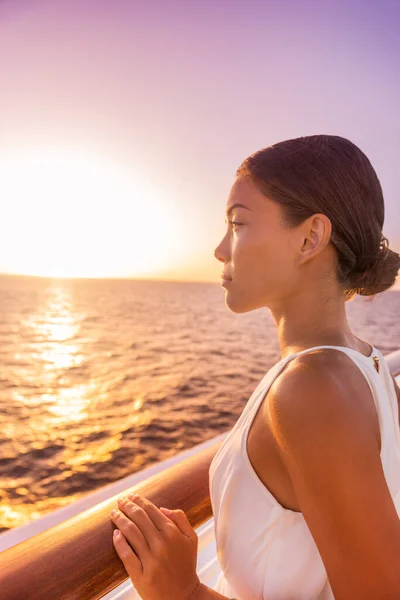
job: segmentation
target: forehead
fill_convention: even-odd
[[[238,203],[242,204],[253,211],[257,211],[266,210],[268,203],[272,201],[267,198],[249,178],[239,177],[234,181],[229,194],[226,207],[227,211],[235,204]]]

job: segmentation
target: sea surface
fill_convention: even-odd
[[[0,276],[0,531],[19,526],[109,483],[115,481],[226,431],[234,425],[252,392],[266,372],[281,358],[274,321],[266,308],[243,314],[234,314],[225,305],[223,287],[213,283],[186,283],[132,280],[65,280],[30,277]],[[378,347],[384,354],[400,348],[400,291],[389,291],[370,301],[357,297],[346,305],[353,333]]]

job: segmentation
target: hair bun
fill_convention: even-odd
[[[382,233],[380,246],[374,261],[367,270],[356,269],[351,272],[348,277],[349,281],[349,289],[358,294],[364,296],[372,296],[386,290],[394,285],[400,266],[400,255],[392,250],[388,246],[388,240]]]

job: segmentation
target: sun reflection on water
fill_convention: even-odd
[[[101,443],[97,443],[90,448],[85,448],[80,451],[75,452],[69,456],[64,458],[64,462],[66,465],[74,467],[74,471],[76,471],[78,466],[91,464],[101,462],[106,462],[112,458],[112,453],[120,448],[121,435],[119,434],[108,438]]]
[[[66,346],[53,345],[50,349],[44,350],[38,358],[42,358],[45,363],[44,368],[48,371],[52,371],[60,369],[65,369],[82,364],[84,358],[82,354],[78,354],[79,350],[78,346],[74,345]]]
[[[33,330],[33,340],[28,346],[31,358],[37,363],[39,379],[47,387],[46,392],[30,398],[31,403],[46,404],[48,413],[46,419],[47,423],[56,426],[71,422],[81,421],[88,417],[88,409],[96,387],[93,382],[72,385],[68,387],[59,387],[60,378],[65,370],[82,365],[85,357],[80,343],[71,341],[77,339],[80,332],[80,319],[73,305],[68,289],[54,283],[48,291],[47,303],[25,323],[26,328]]]
[[[75,386],[71,388],[62,388],[57,391],[56,396],[46,395],[56,400],[55,404],[49,404],[47,409],[50,416],[46,417],[46,421],[50,424],[57,426],[70,422],[74,422],[81,421],[89,417],[88,407],[92,403],[88,392],[95,386],[90,384]]]
[[[36,341],[30,344],[32,357],[44,365],[44,370],[51,372],[80,365],[84,358],[77,343],[64,344],[67,340],[75,340],[80,330],[80,324],[73,312],[71,301],[64,288],[55,288],[53,294],[49,299],[48,303],[40,313],[32,316],[26,325],[34,330]]]

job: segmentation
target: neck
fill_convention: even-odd
[[[304,286],[302,290],[277,305],[269,307],[277,327],[278,335],[283,358],[292,353],[315,346],[324,345],[336,345],[350,347],[356,349],[359,345],[348,324],[344,299],[339,289],[318,289],[314,286],[308,288]]]

